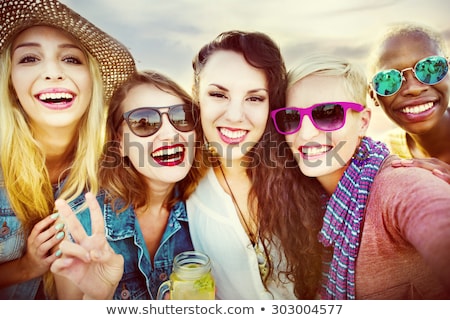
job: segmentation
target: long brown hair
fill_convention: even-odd
[[[189,105],[193,104],[193,108],[199,108],[192,100],[191,96],[175,82],[164,75],[160,73],[152,71],[142,71],[135,73],[120,87],[116,91],[111,100],[107,121],[107,144],[105,145],[102,162],[100,168],[99,174],[101,186],[109,192],[113,197],[115,205],[118,200],[122,201],[121,205],[124,208],[131,204],[136,208],[147,205],[149,200],[143,190],[146,190],[147,186],[143,176],[136,169],[126,157],[120,157],[119,142],[122,134],[121,125],[123,121],[123,112],[122,103],[131,89],[142,84],[151,84],[163,91],[181,98],[185,104]],[[195,129],[196,135],[195,151],[194,162],[187,176],[178,183],[178,193],[172,193],[166,201],[165,206],[169,211],[177,202],[186,200],[194,190],[199,180],[203,174],[201,168],[198,164],[201,159],[200,141],[202,141],[202,133],[201,126],[197,124]]]
[[[287,270],[280,270],[291,280],[295,282],[295,293],[298,298],[312,299],[316,295],[321,272],[321,264],[320,247],[316,237],[320,227],[320,215],[315,211],[311,209],[311,199],[317,199],[319,192],[310,192],[310,187],[314,185],[318,186],[317,182],[302,175],[292,154],[283,137],[275,129],[269,116],[264,133],[258,143],[249,151],[247,155],[250,162],[245,163],[252,185],[249,195],[248,203],[250,208],[257,204],[256,210],[259,227],[259,234],[267,257],[270,248],[280,250],[289,263]],[[202,47],[193,60],[194,77],[193,94],[194,99],[198,101],[198,91],[201,72],[211,55],[215,52],[221,50],[229,50],[241,54],[250,65],[264,71],[268,83],[270,111],[283,106],[285,102],[285,93],[287,86],[287,72],[279,47],[268,35],[258,32],[248,32],[233,30],[220,34],[211,42]],[[270,261],[269,270],[269,275],[273,274],[274,265]],[[291,237],[292,233],[296,233],[300,237]],[[211,155],[207,154],[206,158],[211,159]]]

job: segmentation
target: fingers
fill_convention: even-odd
[[[64,220],[73,239],[75,241],[79,243],[80,242],[87,237],[87,235],[83,227],[79,221],[76,217],[73,211],[66,201],[58,198],[55,202],[55,206],[61,216]]]
[[[57,221],[58,214],[54,214],[50,216],[45,218],[40,221],[33,227],[32,231],[28,237],[27,242],[27,252],[41,259],[45,257],[50,257],[52,249],[59,243],[63,240],[65,234],[63,230],[64,228],[64,223]]]
[[[48,229],[58,219],[59,215],[60,214],[56,213],[51,215],[50,215],[35,224],[30,234],[30,237],[35,238],[44,231]]]
[[[59,274],[63,274],[63,271],[71,268],[72,264],[79,260],[85,263],[89,263],[91,261],[89,253],[86,249],[79,245],[68,240],[64,240],[59,247],[58,253],[61,257],[57,257],[56,254],[51,266],[50,270],[55,273]]]
[[[433,169],[432,171],[434,175],[447,182],[448,183],[450,183],[450,175],[448,174],[446,174],[441,171],[437,169]]]
[[[416,162],[412,159],[395,159],[397,160],[393,160],[391,164],[394,167],[413,167],[411,166],[420,167],[424,164],[421,162]]]
[[[92,233],[93,235],[97,234],[104,235],[105,233],[104,222],[101,208],[100,207],[95,196],[90,192],[88,192],[85,196],[90,211],[91,219],[91,223]]]

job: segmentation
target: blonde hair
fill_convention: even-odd
[[[15,91],[10,80],[11,70],[11,46],[9,45],[3,52],[0,58],[0,117],[2,121],[0,128],[0,160],[3,184],[8,196],[12,210],[22,224],[26,234],[29,234],[35,223],[46,217],[54,211],[54,199],[53,188],[46,166],[46,157],[28,124],[27,117],[15,95]],[[106,106],[104,99],[104,93],[99,65],[90,53],[84,50],[84,52],[88,58],[88,63],[93,82],[93,93],[87,111],[80,121],[73,154],[68,156],[73,157],[67,176],[61,188],[59,196],[69,202],[88,190],[95,194],[99,191],[98,172],[98,164],[105,138]],[[52,282],[50,272],[44,277],[47,291],[52,294]]]
[[[363,68],[357,64],[349,62],[345,59],[339,57],[323,54],[314,54],[316,55],[305,56],[297,66],[288,71],[288,89],[292,87],[298,81],[310,75],[342,77],[346,91],[353,98],[355,102],[365,106],[367,105],[367,79]]]

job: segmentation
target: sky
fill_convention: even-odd
[[[234,29],[265,32],[279,45],[288,69],[303,55],[315,52],[324,52],[346,57],[365,66],[371,48],[387,26],[394,23],[415,22],[429,26],[442,33],[450,48],[450,0],[348,0],[342,1],[332,0],[162,0],[60,0],[64,3],[125,45],[135,57],[138,69],[155,70],[167,75],[177,82],[190,92],[192,81],[191,59],[203,45],[212,40],[221,32]],[[370,126],[374,131],[389,125],[389,120],[382,117],[382,113],[377,107],[375,117]]]

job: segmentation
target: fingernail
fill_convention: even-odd
[[[433,172],[434,174],[443,176],[444,175],[442,171],[438,169],[433,169]]]
[[[402,163],[412,164],[413,162],[413,160],[411,159],[402,159]]]
[[[55,229],[58,231],[62,230],[64,227],[64,223],[60,223],[56,225],[55,224]]]
[[[61,249],[59,249],[55,252],[55,256],[58,257],[59,257],[63,254],[62,253]]]
[[[59,216],[59,212],[55,212],[57,213],[53,213],[51,216],[52,219],[56,220]]]
[[[56,239],[60,240],[61,239],[64,237],[65,233],[62,231],[60,232],[56,235]]]

